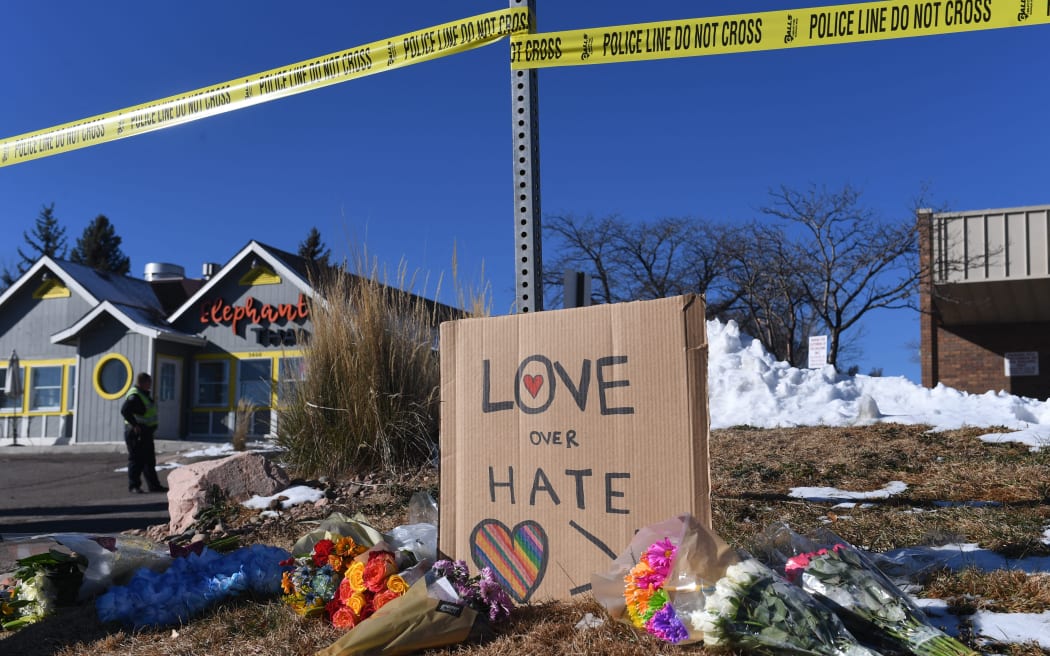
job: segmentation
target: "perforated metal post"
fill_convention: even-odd
[[[518,312],[543,311],[541,239],[540,183],[537,70],[524,70],[512,70],[512,119],[513,133],[515,252],[516,274],[516,307]],[[529,32],[535,32],[535,0],[510,0],[510,8],[528,7],[530,16]]]

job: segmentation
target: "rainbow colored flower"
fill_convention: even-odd
[[[678,617],[671,603],[667,592],[663,587],[671,573],[678,547],[667,537],[653,543],[647,548],[637,563],[624,578],[625,587],[624,592],[627,613],[632,623],[667,642],[678,643],[688,638],[688,631]]]

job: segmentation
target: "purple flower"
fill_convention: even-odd
[[[650,618],[646,625],[646,629],[651,633],[664,641],[676,644],[688,638],[690,634],[677,616],[671,604],[668,603]]]
[[[668,538],[653,543],[647,550],[645,554],[645,559],[651,568],[665,579],[670,572],[677,549]]]
[[[447,577],[452,583],[466,583],[469,578],[469,569],[465,561],[461,560],[453,561],[445,559],[437,561],[433,566],[433,570],[440,576]]]
[[[478,584],[481,600],[488,607],[489,619],[494,623],[502,621],[509,618],[513,603],[504,589],[495,579],[490,569],[486,567],[481,570],[481,574]]]

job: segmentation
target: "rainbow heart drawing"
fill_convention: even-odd
[[[543,528],[536,521],[527,520],[519,523],[511,530],[501,521],[494,519],[484,519],[476,525],[470,536],[471,555],[477,568],[489,567],[510,596],[519,603],[526,602],[542,581],[548,562],[548,538]]]

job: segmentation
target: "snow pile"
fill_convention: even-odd
[[[972,426],[985,427],[1002,426],[1014,431],[1025,431],[1034,447],[1050,444],[1050,403],[999,392],[974,395],[940,385],[930,390],[901,377],[848,376],[836,373],[831,365],[820,369],[799,369],[774,359],[757,340],[741,333],[736,322],[707,321],[709,345],[709,391],[712,429],[748,425],[767,428],[810,425],[843,426],[874,421],[932,425],[936,430]]]

